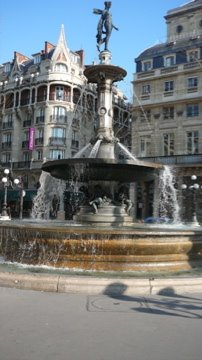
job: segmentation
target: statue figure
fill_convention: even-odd
[[[110,12],[109,11],[109,10],[111,6],[111,2],[106,1],[104,2],[105,6],[105,9],[103,10],[97,9],[93,9],[93,13],[96,14],[101,15],[100,19],[98,23],[97,30],[97,36],[96,34],[97,42],[97,48],[99,52],[100,50],[100,45],[104,43],[105,43],[105,47],[104,49],[105,51],[109,51],[108,49],[108,45],[109,39],[111,35],[112,29],[118,30],[118,28],[113,25],[112,21],[112,17]],[[102,35],[105,34],[105,36],[103,39]]]
[[[125,205],[125,210],[128,215],[130,215],[130,211],[133,205],[132,201],[123,193],[121,193],[123,192],[119,193],[118,198],[121,204],[124,205]]]
[[[98,208],[101,204],[109,202],[109,201],[106,196],[103,196],[103,199],[102,197],[98,197],[91,201],[90,202],[89,204],[93,207],[95,215],[97,212],[98,214]]]

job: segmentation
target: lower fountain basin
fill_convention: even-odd
[[[27,222],[16,223],[12,221],[12,223],[2,223],[0,230],[0,255],[7,261],[37,265],[45,265],[70,269],[77,269],[103,271],[163,271],[170,272],[178,270],[186,270],[199,267],[202,267],[202,230],[198,229],[192,230],[180,230],[169,228],[156,229],[141,224],[120,228],[114,228],[108,227],[99,229],[95,226],[84,226],[58,222],[31,223]]]

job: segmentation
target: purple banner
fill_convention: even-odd
[[[29,128],[29,144],[28,146],[29,150],[33,150],[34,148],[35,133],[35,128]]]

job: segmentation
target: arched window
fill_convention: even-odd
[[[55,69],[53,69],[57,72],[64,72],[62,73],[66,72],[64,73],[68,72],[68,69],[66,65],[62,63],[58,63],[55,65]]]

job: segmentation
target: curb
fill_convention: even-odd
[[[102,278],[82,276],[72,276],[41,274],[18,274],[14,273],[0,272],[0,287],[6,287],[29,290],[64,293],[81,293],[91,295],[105,294],[134,295],[146,295],[167,294],[202,293],[202,277],[156,278],[110,278]]]

